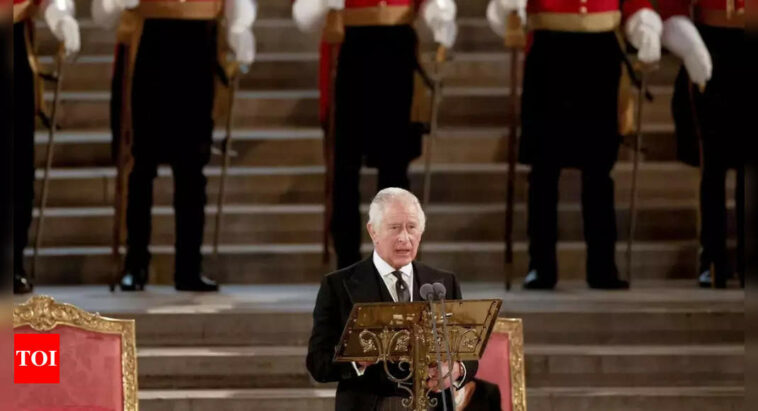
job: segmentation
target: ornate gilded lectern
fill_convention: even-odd
[[[404,407],[418,411],[437,406],[437,399],[428,397],[430,393],[426,386],[429,365],[436,363],[440,357],[445,362],[448,358],[448,342],[451,361],[461,361],[478,360],[482,355],[497,318],[502,302],[498,299],[486,300],[449,300],[444,302],[444,311],[442,302],[380,303],[367,303],[354,305],[335,354],[335,362],[381,362],[389,379],[409,395],[403,401]],[[392,368],[402,371],[403,376],[393,375]],[[396,363],[398,367],[389,367],[389,363]],[[450,340],[446,342],[445,333]]]

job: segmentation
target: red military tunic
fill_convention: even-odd
[[[664,20],[675,15],[680,15],[692,17],[695,22],[707,26],[729,28],[745,28],[745,0],[701,0],[697,1],[687,0],[659,0],[659,9],[661,16]]]
[[[622,18],[627,18],[642,8],[653,8],[648,0],[630,0],[624,1],[621,7],[618,0],[528,0],[527,5],[528,27],[533,30],[540,29],[562,31],[589,32],[611,31],[618,27]]]

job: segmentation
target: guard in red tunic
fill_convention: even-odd
[[[335,122],[333,203],[333,215],[331,227],[339,268],[348,266],[360,260],[361,229],[359,184],[360,170],[365,158],[366,166],[378,168],[377,190],[388,187],[409,188],[408,168],[409,162],[420,155],[422,130],[411,120],[412,102],[414,95],[414,73],[418,66],[418,39],[413,25],[419,13],[433,33],[436,42],[448,48],[452,47],[456,34],[456,7],[453,0],[296,0],[293,5],[293,17],[302,31],[313,31],[323,28],[326,16],[330,10],[338,12],[340,27],[326,27],[324,37],[329,30],[345,34],[340,46],[337,64],[335,99]],[[321,66],[321,114],[323,123],[328,123],[330,95],[329,78],[332,49],[323,42]]]
[[[733,271],[727,256],[726,176],[728,170],[735,169],[737,176],[735,199],[737,236],[737,271],[744,286],[745,256],[744,212],[745,202],[745,156],[747,136],[745,120],[748,116],[743,92],[748,73],[744,58],[747,45],[745,38],[745,0],[661,0],[658,5],[664,19],[664,39],[680,40],[679,55],[684,59],[684,66],[676,80],[672,105],[676,128],[678,158],[685,163],[701,167],[700,202],[700,235],[699,286],[724,288]],[[705,65],[709,74],[712,59],[712,77],[705,86],[699,66]],[[698,33],[706,43],[681,41],[687,36],[693,37]],[[700,62],[709,51],[711,56],[705,64]],[[696,29],[690,21],[690,17],[695,21]]]
[[[119,21],[117,57],[115,67],[111,117],[116,138],[124,129],[131,130],[133,166],[128,178],[128,201],[126,209],[127,253],[120,284],[123,291],[141,290],[148,280],[149,252],[153,183],[159,163],[168,163],[172,169],[174,181],[174,203],[176,239],[174,277],[176,289],[182,291],[216,291],[219,285],[202,274],[201,248],[204,230],[207,181],[202,169],[210,160],[213,127],[213,111],[217,74],[222,72],[219,57],[219,32],[225,39],[237,63],[244,65],[252,63],[254,55],[254,39],[251,29],[256,13],[256,0],[95,0],[92,4],[92,17],[101,26],[112,29]]]
[[[34,49],[34,19],[40,12],[55,38],[62,42],[67,55],[71,56],[79,52],[80,46],[80,36],[78,24],[74,18],[74,4],[72,0],[13,0],[13,62],[13,140],[14,256],[14,293],[30,293],[33,287],[26,274],[23,264],[23,252],[28,242],[28,232],[32,219],[35,174],[34,165],[34,137],[36,116],[41,106],[41,82],[39,76],[39,65]]]
[[[525,289],[552,289],[557,281],[558,266],[556,257],[558,184],[562,168],[579,168],[582,176],[582,209],[584,221],[584,236],[587,246],[586,280],[591,288],[618,289],[628,288],[628,282],[619,279],[615,258],[617,233],[614,206],[614,183],[610,173],[617,159],[621,138],[619,131],[619,90],[624,55],[619,33],[622,26],[630,43],[638,49],[638,59],[650,64],[660,59],[661,19],[646,0],[627,0],[620,4],[617,0],[491,0],[486,14],[495,33],[505,35],[507,16],[514,11],[527,21],[528,35],[522,97],[522,129],[519,160],[530,165],[528,204],[528,223],[530,266],[524,284]]]

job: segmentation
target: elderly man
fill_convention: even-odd
[[[412,193],[400,188],[386,188],[377,193],[370,206],[367,228],[374,245],[373,255],[369,258],[327,275],[322,281],[314,310],[314,323],[307,358],[307,369],[318,382],[339,382],[336,399],[336,410],[382,410],[403,409],[400,402],[404,394],[386,376],[382,365],[366,363],[357,364],[333,363],[333,356],[353,304],[371,302],[407,302],[420,300],[419,289],[421,284],[439,282],[445,285],[448,299],[461,299],[461,293],[459,284],[454,274],[429,267],[414,260],[425,226],[425,216],[417,198]],[[453,364],[453,375],[456,388],[464,385],[475,376],[478,366],[477,361]],[[437,379],[431,378],[428,383],[430,389],[437,390]],[[430,376],[436,375],[437,369],[431,368]],[[447,374],[447,365],[443,363],[442,371]]]

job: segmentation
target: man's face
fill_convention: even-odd
[[[394,268],[398,269],[412,262],[416,256],[422,233],[417,209],[414,205],[399,201],[394,201],[386,205],[383,215],[376,228],[370,222],[367,227],[376,251],[380,257]]]

